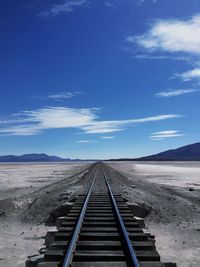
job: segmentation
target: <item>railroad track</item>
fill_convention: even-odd
[[[113,194],[106,172],[104,165],[100,163],[94,166],[94,176],[87,194],[78,196],[69,213],[65,216],[57,219],[58,231],[53,234],[53,237],[44,254],[44,260],[37,265],[37,267],[101,267],[105,266],[112,267],[154,267],[177,266],[172,264],[170,265],[160,262],[160,256],[155,247],[155,241],[153,236],[143,231],[144,224],[142,220],[135,218],[121,195]]]

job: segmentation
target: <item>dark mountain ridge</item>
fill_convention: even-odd
[[[98,161],[96,160],[92,160],[88,159],[84,160],[78,159],[62,158],[57,156],[50,156],[44,153],[39,154],[35,153],[31,154],[17,155],[6,155],[0,156],[0,162],[77,162]]]
[[[18,156],[16,155],[10,155],[0,156],[0,162],[49,162],[66,161],[70,161],[70,159],[65,159],[60,157],[54,156],[50,156],[46,154],[42,153],[40,154],[35,153],[31,154],[26,154]]]
[[[124,161],[200,161],[200,142],[198,143],[196,143],[188,145],[175,149],[171,149],[163,152],[148,156],[137,158],[127,158],[117,159],[115,160]]]
[[[139,160],[178,160],[182,161],[186,160],[191,161],[200,160],[200,143],[194,143],[196,144],[192,144],[188,145],[175,149],[168,150],[163,152],[145,157],[139,158]]]
[[[0,162],[85,162],[89,161],[94,162],[99,160],[84,159],[86,160],[76,159],[64,158],[56,156],[51,156],[44,153],[31,153],[33,154],[15,155],[6,155],[0,156]]]

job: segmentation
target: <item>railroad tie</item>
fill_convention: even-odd
[[[132,212],[120,194],[113,194],[104,169],[102,166],[97,166],[97,168],[89,190],[87,194],[78,196],[74,204],[69,212],[66,216],[58,218],[57,223],[58,230],[53,235],[52,241],[48,246],[44,255],[44,261],[36,265],[39,267],[106,267],[164,267],[168,266],[160,261],[160,256],[156,250],[154,237],[149,234],[151,233],[144,232],[144,222],[140,219],[135,218]],[[105,189],[103,193],[98,193],[98,187],[99,183],[104,183]],[[177,266],[172,264],[171,266]]]

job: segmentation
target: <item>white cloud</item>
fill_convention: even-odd
[[[148,32],[142,35],[136,36],[128,36],[125,40],[130,44],[136,44],[144,49],[151,51],[155,51],[158,50],[168,52],[184,52],[193,54],[200,55],[200,14],[194,16],[187,20],[158,20],[154,22]]]
[[[125,49],[133,54],[133,58],[137,59],[158,60],[171,60],[182,61],[188,63],[192,65],[196,65],[197,63],[194,59],[193,57],[187,56],[176,56],[163,54],[161,55],[151,54],[145,53],[147,54],[136,54],[135,56],[135,48],[134,50],[129,48],[125,48]]]
[[[48,9],[40,13],[39,16],[45,18],[51,18],[61,14],[67,13],[75,11],[75,9],[86,5],[88,2],[88,0],[66,0],[61,4],[56,4],[52,6]]]
[[[85,132],[89,134],[102,133],[110,133],[114,132],[123,131],[125,127],[126,127],[132,124],[137,124],[149,122],[159,121],[168,119],[172,119],[182,117],[181,115],[173,114],[170,114],[166,115],[158,115],[150,117],[141,118],[137,119],[122,120],[108,121],[95,121],[91,124],[83,127],[82,128]]]
[[[83,129],[85,133],[91,134],[108,133],[116,132],[121,131],[124,129],[123,124],[122,122],[112,121],[94,121],[93,123],[89,125],[84,125],[86,126],[82,127],[82,131]]]
[[[135,119],[121,120],[111,120],[103,121],[99,120],[96,113],[100,110],[96,108],[76,109],[77,108],[58,107],[46,107],[40,109],[28,111],[24,111],[18,114],[14,114],[4,120],[0,120],[0,133],[8,135],[35,135],[49,129],[74,128],[83,131],[84,133],[91,134],[110,133],[124,130],[127,127],[133,124],[137,124],[150,122],[154,122],[163,120],[179,118],[181,115],[174,114],[160,115],[149,117]]]
[[[137,54],[139,55],[134,55],[134,58],[138,59],[142,59],[157,60],[162,60],[169,59],[169,57],[165,55],[157,55],[143,54]]]
[[[73,98],[75,96],[79,94],[81,94],[81,92],[60,92],[62,93],[52,94],[47,97],[53,100],[61,101],[67,99]]]
[[[137,0],[137,3],[141,5],[142,4],[146,2],[151,2],[155,3],[159,0]]]
[[[200,68],[196,68],[179,74],[178,73],[173,76],[174,77],[179,77],[184,81],[189,81],[193,79],[200,79]]]
[[[176,130],[164,130],[166,131],[161,131],[152,133],[151,135],[169,135],[178,133],[178,131]]]
[[[52,18],[62,14],[74,12],[77,9],[83,7],[90,7],[93,2],[94,1],[88,0],[63,0],[63,3],[59,4],[55,4],[46,9],[39,13],[39,17],[46,19]],[[101,3],[108,8],[116,8],[116,5],[115,5],[113,0],[100,0]],[[154,2],[157,0],[151,0]]]
[[[183,116],[181,115],[173,114],[170,114],[166,115],[158,115],[150,117],[148,117],[137,119],[128,120],[127,122],[137,123],[141,123],[148,122],[157,121],[169,119],[179,118]]]
[[[165,131],[155,132],[151,134],[150,134],[149,138],[152,140],[156,141],[158,140],[162,140],[167,138],[180,137],[185,135],[183,133],[182,135],[179,131],[175,130],[167,130]]]
[[[116,8],[114,4],[110,1],[105,1],[104,5],[109,8]]]
[[[3,133],[13,135],[33,135],[38,133],[47,129],[66,128],[79,128],[91,123],[96,119],[96,114],[95,116],[96,109],[77,109],[62,107],[48,107],[44,108],[30,111],[25,111],[18,114],[13,115],[9,122],[7,118],[7,127],[1,125],[0,132]]]
[[[106,140],[115,139],[115,136],[102,136],[101,138]]]
[[[168,98],[178,96],[180,96],[184,94],[187,94],[199,91],[195,89],[178,89],[176,90],[168,90],[160,92],[155,95],[157,97],[163,97]]]
[[[88,140],[80,140],[76,142],[79,143],[83,143],[81,144],[87,143],[91,143],[96,142],[98,141]]]

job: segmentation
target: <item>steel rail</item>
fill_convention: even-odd
[[[126,247],[129,260],[128,262],[130,267],[140,267],[139,263],[134,250],[131,243],[128,233],[125,226],[122,218],[118,207],[113,194],[110,186],[107,179],[104,169],[102,167],[102,169],[106,184],[108,188],[109,194],[111,198],[113,207],[115,212],[119,227],[119,229],[123,237],[123,241]]]
[[[63,262],[62,267],[68,267],[71,265],[76,247],[79,236],[81,229],[83,221],[86,211],[89,200],[92,190],[94,184],[96,179],[98,168],[98,166],[95,173],[95,175],[92,182],[88,192],[82,208],[74,231],[68,248]]]

